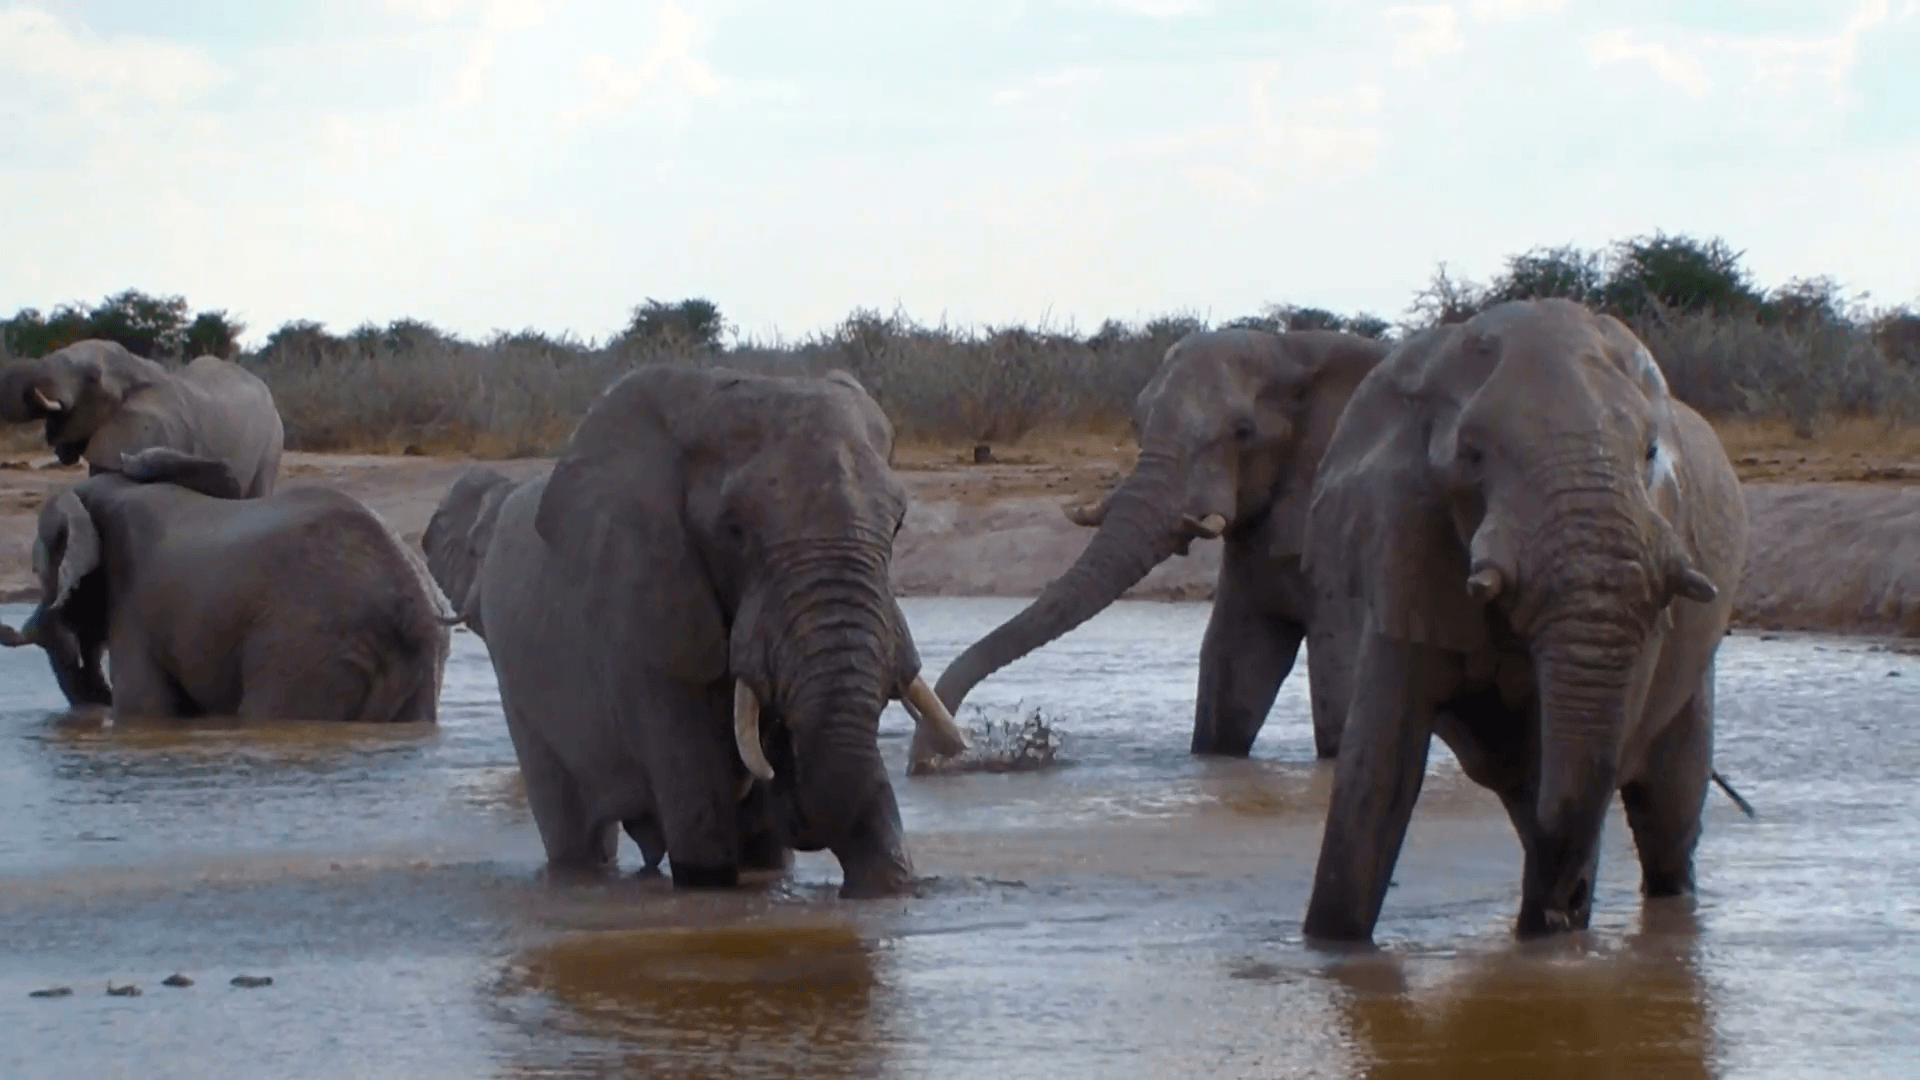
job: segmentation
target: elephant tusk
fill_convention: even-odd
[[[1186,514],[1182,519],[1182,527],[1191,536],[1204,539],[1215,539],[1224,533],[1228,523],[1224,515],[1214,513],[1198,519]]]
[[[1103,522],[1106,511],[1106,505],[1103,501],[1094,504],[1063,505],[1062,512],[1071,523],[1083,527],[1098,527]]]
[[[1498,595],[1504,586],[1503,576],[1498,568],[1490,566],[1481,566],[1468,578],[1466,587],[1469,595],[1475,602],[1486,603]]]
[[[761,748],[759,728],[760,704],[756,695],[743,681],[736,681],[734,712],[734,731],[737,749],[742,761],[753,776],[763,780],[772,780],[774,773]]]
[[[916,731],[909,757],[917,761],[932,756],[956,756],[966,752],[970,747],[964,732],[958,726],[950,712],[921,675],[916,675],[901,694],[902,704],[915,721]]]
[[[1711,603],[1717,596],[1717,588],[1705,575],[1690,567],[1682,570],[1675,587],[1675,592],[1682,597],[1700,603]]]
[[[52,413],[59,413],[64,411],[64,404],[50,399],[37,387],[31,387],[30,392],[36,404],[45,411]]]

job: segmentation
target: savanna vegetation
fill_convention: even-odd
[[[715,304],[704,299],[640,303],[623,331],[601,342],[525,329],[470,341],[410,318],[336,333],[313,321],[294,321],[275,329],[254,349],[240,348],[244,326],[220,310],[191,312],[185,298],[127,291],[93,304],[22,310],[0,323],[0,353],[32,357],[86,337],[111,338],[139,354],[170,363],[208,353],[238,360],[269,382],[285,419],[289,450],[443,451],[514,457],[550,453],[562,443],[592,397],[622,372],[644,363],[715,365],[784,372],[845,368],[861,379],[909,439],[1009,442],[1037,432],[1124,431],[1133,399],[1174,341],[1203,322],[1179,313],[1132,325],[1110,320],[1089,333],[1044,326],[957,327],[919,324],[903,314],[856,310],[833,328],[794,342],[762,342],[735,336]],[[1513,256],[1491,281],[1474,283],[1441,266],[1396,324],[1376,316],[1281,304],[1226,324],[1292,329],[1331,327],[1388,339],[1440,322],[1459,321],[1500,300],[1548,296],[1570,298],[1622,317],[1648,343],[1678,395],[1718,421],[1780,423],[1804,440],[1845,424],[1907,429],[1920,423],[1920,309],[1872,308],[1847,298],[1831,277],[1802,278],[1762,289],[1726,242],[1657,233],[1594,250],[1551,246]]]

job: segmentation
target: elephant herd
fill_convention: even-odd
[[[909,499],[890,465],[895,434],[885,413],[851,376],[781,377],[650,365],[623,376],[593,401],[549,474],[520,482],[476,464],[450,485],[415,552],[353,498],[321,486],[273,491],[283,433],[270,393],[245,369],[208,357],[171,372],[104,342],[85,342],[0,372],[0,419],[41,420],[62,462],[87,458],[90,474],[43,508],[33,558],[42,596],[30,620],[4,643],[40,645],[68,699],[137,713],[388,721],[434,719],[451,626],[462,622],[487,645],[529,804],[551,866],[609,867],[622,830],[681,887],[733,886],[742,870],[786,868],[793,850],[833,852],[847,898],[907,893],[914,878],[897,804],[876,743],[880,711],[898,699],[915,722],[908,775],[968,746],[951,713],[981,680],[1091,618],[1194,539],[1222,539],[1224,555],[1200,655],[1191,752],[1245,757],[1305,642],[1315,748],[1335,774],[1304,930],[1311,940],[1370,941],[1437,734],[1472,780],[1498,795],[1524,850],[1518,933],[1527,936],[1588,926],[1604,817],[1619,792],[1650,898],[1688,893],[1712,763],[1714,664],[1745,558],[1748,522],[1733,468],[1710,426],[1671,393],[1649,351],[1621,322],[1566,301],[1514,301],[1388,345],[1337,331],[1202,330],[1175,343],[1136,403],[1137,465],[1102,501],[1066,511],[1094,534],[1076,562],[1028,606],[957,656],[931,688],[890,582],[890,557]]]

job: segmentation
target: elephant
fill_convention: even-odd
[[[223,460],[193,457],[167,447],[148,447],[61,492],[41,509],[33,554],[41,601],[22,630],[0,627],[0,644],[42,646],[70,705],[111,706],[120,714],[156,718],[236,717],[383,722],[434,721],[451,632],[434,584],[422,562],[370,509],[342,491],[302,486],[257,499],[240,499],[241,486]],[[102,648],[111,651],[111,684],[101,670]]]
[[[1325,760],[1337,754],[1345,706],[1343,659],[1322,643],[1355,605],[1316,605],[1299,564],[1307,507],[1320,458],[1353,390],[1389,351],[1384,342],[1338,331],[1308,330],[1279,333],[1237,328],[1189,333],[1169,348],[1156,374],[1137,396],[1134,424],[1141,451],[1133,471],[1098,504],[1065,508],[1069,521],[1098,529],[1071,568],[1047,586],[1036,600],[964,651],[940,675],[935,692],[954,710],[978,681],[1094,617],[1169,556],[1186,553],[1193,538],[1225,537],[1210,619],[1203,639],[1190,750],[1195,753],[1246,758],[1306,638],[1316,755]]]
[[[1619,791],[1639,857],[1642,894],[1649,899],[1689,895],[1713,748],[1714,664],[1745,561],[1748,525],[1738,480],[1712,427],[1671,393],[1650,351],[1618,320],[1562,299],[1498,303],[1465,321],[1421,331],[1400,344],[1358,387],[1329,444],[1310,505],[1303,563],[1316,592],[1362,600],[1351,696],[1303,932],[1310,940],[1370,943],[1417,796],[1433,734],[1445,741],[1469,779],[1499,795],[1523,848],[1522,898],[1514,932],[1522,939],[1587,927],[1604,822],[1614,791]]]
[[[276,484],[284,440],[283,424],[269,388],[259,377],[232,362],[206,354],[172,372],[112,341],[89,338],[38,358],[15,362],[0,371],[0,420],[15,424],[45,420],[45,439],[63,465],[72,465],[84,456],[91,475],[117,468],[122,458],[155,445],[224,462],[239,483],[243,499],[269,496]]]
[[[879,714],[896,697],[917,722],[913,757],[963,752],[967,740],[921,677],[918,652],[891,588],[888,565],[908,499],[890,464],[895,434],[885,414],[851,375],[779,376],[647,364],[613,382],[591,405],[548,475],[515,483],[487,466],[472,466],[449,487],[421,539],[429,567],[459,614],[488,647],[510,735],[550,870],[601,872],[615,865],[618,826],[637,842],[650,873],[665,856],[676,889],[737,886],[741,870],[782,870],[791,850],[831,850],[843,868],[842,897],[898,896],[912,888],[912,865],[876,739]]]

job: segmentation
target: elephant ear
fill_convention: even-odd
[[[52,601],[44,606],[51,611],[61,608],[85,578],[99,568],[101,559],[100,539],[89,511],[76,493],[70,489],[57,496],[49,506],[42,520],[41,537],[36,540],[35,562],[40,563],[56,545],[62,551],[55,570],[55,589]]]
[[[243,491],[231,468],[225,461],[189,455],[171,447],[154,446],[120,457],[117,471],[131,480],[144,484],[170,483],[214,498],[236,500],[242,497]]]
[[[889,418],[860,381],[852,374],[840,368],[832,368],[823,377],[825,381],[847,388],[856,398],[867,422],[866,433],[870,444],[891,467],[895,442],[895,431]]]
[[[1467,593],[1468,557],[1454,528],[1441,475],[1431,460],[1432,446],[1456,424],[1460,400],[1446,377],[1449,357],[1460,349],[1460,327],[1446,325],[1411,338],[1387,356],[1373,374],[1363,379],[1336,426],[1312,496],[1303,562],[1318,592],[1363,599],[1377,631],[1390,638],[1462,652],[1474,651],[1485,642],[1484,614]]]
[[[638,651],[636,659],[682,681],[703,684],[722,678],[728,669],[727,630],[724,614],[688,527],[685,514],[685,449],[674,435],[676,420],[689,418],[724,380],[716,375],[663,365],[649,365],[620,378],[592,404],[546,482],[535,516],[536,531],[562,565],[576,569],[600,610],[581,615],[638,649],[641,642],[658,643],[654,652]]]
[[[1284,470],[1268,514],[1265,535],[1269,541],[1269,553],[1278,559],[1300,555],[1304,549],[1308,518],[1317,476],[1338,424],[1362,379],[1376,367],[1387,350],[1383,344],[1348,334],[1331,343],[1311,341],[1305,336],[1283,335],[1279,340],[1306,370],[1308,381],[1296,427],[1293,458]]]

